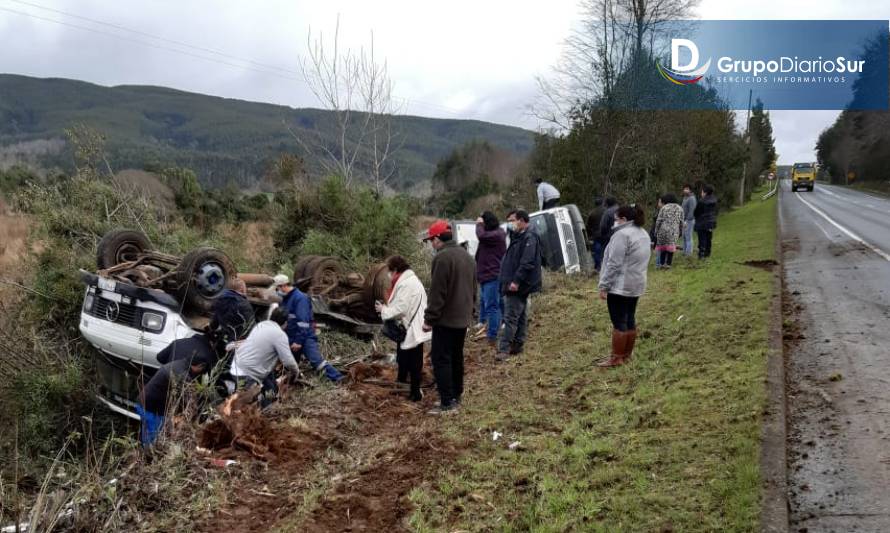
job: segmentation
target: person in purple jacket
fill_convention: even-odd
[[[500,301],[500,293],[498,281],[502,260],[506,252],[506,233],[500,226],[496,215],[490,211],[485,211],[476,221],[476,234],[478,241],[478,246],[476,254],[477,280],[479,284],[481,293],[480,304],[480,322],[487,321],[487,340],[492,347],[496,346],[497,338],[501,320]]]

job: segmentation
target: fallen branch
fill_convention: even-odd
[[[0,283],[1,283],[16,287],[27,292],[37,295],[49,300],[53,300],[56,299],[52,297],[34,289],[26,286],[17,282],[12,281],[4,278],[0,278]]]

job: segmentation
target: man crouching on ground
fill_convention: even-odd
[[[453,240],[452,227],[442,219],[431,224],[425,241],[430,241],[437,253],[432,262],[428,305],[425,311],[423,331],[432,331],[431,360],[441,404],[429,414],[439,414],[458,409],[463,391],[464,367],[464,345],[467,328],[472,324],[477,289],[475,260]]]
[[[236,381],[236,389],[247,389],[257,384],[261,385],[260,402],[261,407],[266,407],[277,399],[278,388],[273,371],[278,360],[294,375],[299,375],[299,370],[288,343],[288,336],[285,332],[288,322],[288,312],[285,308],[279,307],[273,310],[269,320],[263,321],[256,325],[247,338],[236,347],[230,372]]]

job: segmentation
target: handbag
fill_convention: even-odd
[[[381,332],[383,336],[393,341],[398,345],[405,341],[407,334],[407,330],[406,328],[399,319],[390,319],[383,322]],[[409,325],[411,324],[419,311],[423,299],[418,305],[417,308],[409,321]]]

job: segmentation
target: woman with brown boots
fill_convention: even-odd
[[[647,271],[651,253],[651,240],[649,234],[643,227],[645,223],[645,214],[640,206],[629,205],[620,207],[615,215],[615,221],[611,238],[605,250],[599,281],[599,294],[601,299],[606,300],[613,327],[611,355],[598,363],[599,367],[612,367],[619,366],[630,360],[637,335],[635,313],[639,298],[645,292],[647,280]]]

